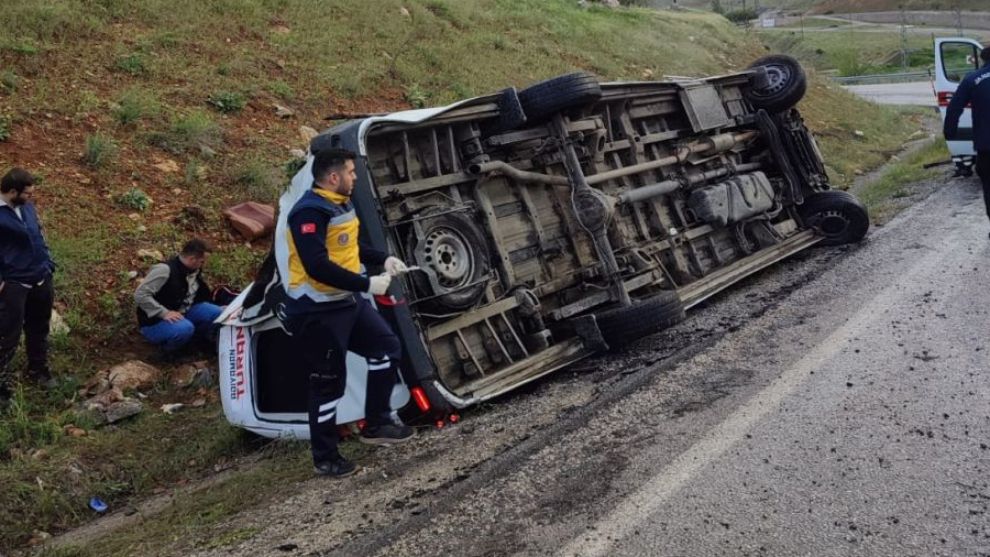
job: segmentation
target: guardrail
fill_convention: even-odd
[[[841,77],[832,75],[831,79],[842,85],[876,84],[893,83],[900,83],[918,81],[927,81],[931,79],[930,71],[924,71],[910,72],[887,74],[881,74]]]

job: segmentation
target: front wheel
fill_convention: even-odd
[[[866,208],[852,195],[845,191],[829,190],[809,195],[798,209],[800,215],[806,226],[817,229],[824,237],[823,244],[832,246],[858,242],[864,237],[869,227],[869,217]]]
[[[612,308],[595,314],[596,321],[603,338],[611,349],[618,349],[640,338],[677,324],[685,319],[685,307],[676,293],[671,291],[663,291],[647,299],[635,301],[632,306]]]

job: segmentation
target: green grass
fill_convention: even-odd
[[[900,149],[904,139],[921,128],[926,112],[911,108],[905,109],[877,105],[857,98],[834,83],[818,79],[813,72],[807,100],[800,102],[801,113],[813,131],[821,149],[833,185],[844,188],[852,184],[855,177],[881,165]],[[857,131],[863,132],[863,136],[856,135]]]
[[[934,168],[926,169],[922,166],[928,163],[937,162],[948,158],[948,151],[944,139],[931,142],[909,156],[892,164],[875,180],[862,187],[857,194],[859,198],[866,206],[875,220],[886,221],[904,206],[896,201],[910,195],[909,184],[933,178],[945,172],[944,168]]]
[[[8,116],[0,114],[0,142],[9,140],[12,134],[12,119]]]
[[[91,134],[86,137],[83,156],[83,161],[88,165],[94,168],[106,166],[114,156],[116,152],[116,145],[112,139],[102,134]]]
[[[286,181],[282,177],[282,172],[276,167],[261,160],[256,159],[248,162],[234,173],[234,181],[239,187],[244,196],[248,199],[264,203],[273,204],[281,192]]]
[[[802,35],[799,31],[791,30],[762,30],[759,35],[774,51],[790,54],[820,70],[836,70],[842,76],[903,71],[903,65],[899,53],[902,47],[900,35],[895,28],[887,32],[840,30],[828,32],[807,32]],[[909,50],[908,70],[925,69],[934,62],[931,38],[920,34],[908,35],[907,46]]]
[[[186,113],[173,116],[170,127],[167,131],[151,133],[148,138],[150,143],[176,154],[198,151],[202,152],[204,148],[212,150],[221,146],[223,142],[222,128],[208,113],[199,109],[193,109]]]
[[[4,69],[0,74],[0,89],[9,94],[15,92],[20,84],[21,78],[16,73],[9,69]]]
[[[981,11],[986,9],[985,0],[759,0],[760,7],[780,8],[797,11],[811,10],[816,13],[832,13],[880,11],[897,11],[902,5],[907,10],[952,10],[958,5],[961,9]],[[678,4],[684,6],[703,9],[711,9],[712,0],[679,0]],[[728,9],[735,6],[740,5],[740,0],[720,0],[723,8]]]
[[[242,110],[247,105],[247,98],[242,92],[220,91],[210,96],[208,102],[211,106],[220,112],[226,114],[238,112]]]
[[[137,53],[131,53],[118,58],[115,64],[115,68],[119,71],[135,76],[141,75],[148,72],[147,63],[143,54]]]
[[[51,532],[91,519],[93,513],[86,507],[90,496],[99,496],[113,509],[118,509],[135,494],[149,493],[156,488],[173,486],[176,481],[194,479],[210,471],[213,463],[233,458],[257,449],[240,431],[228,425],[218,409],[189,409],[172,416],[164,415],[154,406],[162,401],[161,395],[152,397],[144,412],[115,428],[92,430],[86,437],[74,438],[62,435],[62,423],[72,423],[76,417],[69,412],[63,412],[51,417],[44,393],[33,392],[28,398],[23,415],[5,416],[2,423],[5,429],[18,427],[13,456],[0,462],[0,483],[6,487],[0,491],[0,522],[6,526],[0,530],[0,547],[10,547],[21,541],[34,529]],[[152,448],[147,445],[153,438],[155,458],[148,458]]]
[[[144,212],[151,206],[152,202],[151,198],[142,190],[138,188],[132,188],[116,196],[115,201],[121,206],[126,209]]]
[[[295,92],[292,86],[287,82],[280,80],[276,80],[269,83],[268,88],[270,92],[284,100],[292,100],[295,96]]]
[[[251,248],[230,234],[218,213],[223,207],[248,199],[271,202],[299,161],[285,162],[288,148],[302,147],[297,126],[316,123],[330,110],[379,111],[440,104],[584,68],[607,79],[640,79],[644,74],[707,75],[741,69],[765,51],[753,36],[712,15],[631,9],[579,8],[573,0],[378,0],[337,0],[331,4],[317,0],[99,0],[7,0],[0,12],[0,84],[8,73],[18,78],[15,89],[3,84],[0,136],[17,121],[17,133],[7,141],[34,138],[28,147],[77,154],[87,132],[101,139],[94,168],[72,156],[45,158],[42,213],[51,250],[60,268],[55,278],[58,303],[73,333],[53,338],[52,365],[66,383],[57,393],[24,389],[21,409],[0,423],[5,451],[0,451],[0,551],[24,541],[35,528],[55,533],[93,518],[84,501],[97,493],[116,508],[147,496],[157,487],[206,474],[214,463],[252,450],[224,420],[215,406],[166,418],[153,407],[183,394],[158,389],[144,414],[113,429],[98,430],[81,439],[62,437],[76,386],[137,342],[129,270],[145,271],[134,252],[143,246],[171,253],[190,233],[172,220],[185,203],[200,205],[207,216],[205,235],[221,244],[205,270],[211,283],[243,288],[266,253],[267,245]],[[848,184],[855,174],[879,165],[917,127],[912,115],[879,108],[815,80],[801,111],[817,131],[835,184]],[[303,465],[304,455],[276,455],[267,475],[253,476],[177,506],[146,530],[110,536],[78,554],[152,554],[156,549],[201,527],[207,529],[237,509],[264,501]],[[137,202],[114,202],[134,187],[160,202],[134,222],[126,215],[141,210]],[[214,531],[196,548],[221,547],[252,535],[252,531]],[[270,106],[289,101],[298,118],[274,119]],[[151,166],[163,158],[173,159],[183,171],[163,174]],[[107,146],[116,143],[120,154],[106,165]],[[92,130],[112,130],[113,141]],[[171,190],[185,185],[187,199]],[[78,186],[82,176],[92,180],[85,188]],[[47,458],[29,456],[41,448]]]
[[[312,477],[311,457],[306,443],[280,442],[266,445],[260,452],[264,459],[260,464],[225,480],[177,497],[172,505],[159,514],[153,515],[104,537],[81,546],[61,548],[59,555],[78,557],[120,557],[157,553],[167,547],[179,554],[187,554],[197,550],[220,549],[251,539],[258,531],[255,527],[238,527],[229,520],[240,511],[268,503],[273,492],[285,496],[297,490],[299,483]],[[354,441],[344,441],[340,449],[347,458],[359,463],[368,457],[370,448]]]
[[[964,10],[985,11],[987,7],[984,0],[816,0],[812,3],[815,11],[819,13],[844,12],[895,11],[902,8],[906,10],[935,10],[950,11],[957,8]],[[809,0],[782,0],[786,1],[802,1],[806,2]]]
[[[233,528],[222,523],[240,510],[268,502],[269,490],[285,493],[294,483],[311,476],[311,463],[308,451],[299,443],[290,443],[273,447],[266,461],[242,473],[234,475],[228,479],[180,497],[162,513],[145,518],[137,525],[85,545],[61,549],[70,555],[81,557],[110,557],[154,554],[167,545],[184,547],[187,551],[223,548],[250,538],[258,531],[254,528]]]
[[[150,118],[158,115],[161,109],[160,102],[155,94],[148,90],[140,88],[132,88],[123,92],[111,109],[114,119],[121,125],[130,125],[141,119]]]
[[[267,253],[263,251],[254,250],[243,245],[239,245],[220,257],[211,256],[208,260],[205,272],[211,279],[214,285],[227,285],[238,290],[252,280],[255,272]]]

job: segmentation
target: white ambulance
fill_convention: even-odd
[[[959,84],[967,73],[974,71],[980,67],[980,59],[979,54],[983,47],[978,41],[962,37],[934,38],[935,66],[933,74],[933,85],[941,117],[944,122],[948,105]],[[971,109],[967,107],[960,119],[956,140],[946,142],[959,176],[972,176],[975,157]]]

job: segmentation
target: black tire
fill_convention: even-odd
[[[601,98],[602,92],[600,84],[596,77],[584,72],[567,74],[538,83],[524,89],[518,93],[520,103],[526,115],[527,122],[546,120],[555,113],[596,101]]]
[[[416,237],[411,230],[407,240],[407,253],[414,256],[417,265],[423,268],[432,267],[439,278],[441,291],[437,291],[429,277],[424,272],[413,272],[408,275],[417,291],[424,296],[433,298],[421,303],[420,310],[435,311],[464,310],[476,304],[484,292],[486,285],[482,280],[488,276],[491,267],[488,244],[482,231],[474,220],[467,213],[451,212],[424,219],[423,224],[423,238]],[[448,268],[461,272],[456,276],[443,276],[443,270]],[[417,246],[422,247],[422,254],[417,250]],[[449,258],[441,262],[440,257]]]
[[[761,67],[765,68],[767,75],[765,82],[756,84],[745,90],[744,95],[754,107],[764,109],[770,112],[783,112],[795,106],[805,95],[807,87],[807,79],[804,71],[797,59],[784,55],[770,55],[758,59],[749,66],[750,69]]]
[[[684,306],[677,294],[673,292],[663,292],[655,296],[634,302],[632,306],[609,309],[595,314],[596,322],[604,340],[612,350],[620,348],[638,339],[673,325],[685,319],[686,315]]]
[[[817,229],[824,237],[822,244],[832,246],[858,242],[865,236],[870,224],[867,210],[854,196],[845,191],[830,190],[816,193],[806,197],[804,203],[798,207],[799,213],[806,226]]]
[[[494,121],[490,122],[483,126],[482,133],[485,136],[501,133],[511,130],[517,129],[525,125],[527,119],[519,98],[519,94],[515,87],[511,87],[501,91],[497,103],[499,111],[499,116]]]

